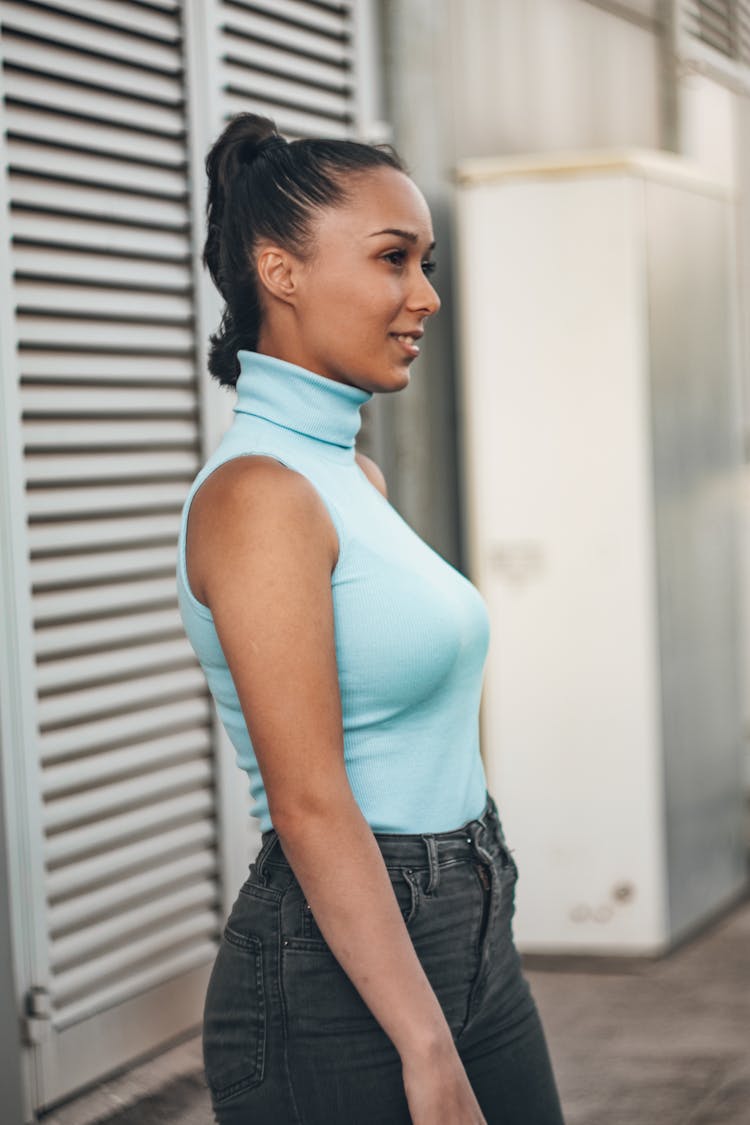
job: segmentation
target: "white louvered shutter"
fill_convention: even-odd
[[[357,125],[354,39],[355,17],[354,4],[306,0],[267,0],[258,4],[244,0],[218,0],[221,112],[225,119],[240,111],[256,112],[275,119],[278,129],[289,139],[311,136],[344,137],[353,135]]]
[[[180,5],[169,0],[79,0],[40,3],[19,1],[0,4],[12,284],[20,391],[37,715],[36,745],[24,751],[39,754],[45,886],[36,890],[48,944],[47,973],[35,983],[35,1004],[47,1005],[49,1032],[36,1049],[36,1105],[44,1105],[198,1023],[218,930],[216,826],[210,713],[205,684],[178,619],[174,578],[175,544],[181,503],[200,462],[186,118]]]
[[[688,34],[730,59],[750,67],[750,0],[682,0],[683,25]]]

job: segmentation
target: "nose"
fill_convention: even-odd
[[[420,266],[419,275],[412,290],[408,307],[416,311],[420,311],[424,316],[431,316],[441,308],[441,301],[434,287]]]

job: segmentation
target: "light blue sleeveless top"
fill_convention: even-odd
[[[237,764],[248,773],[253,808],[262,832],[272,827],[266,795],[247,726],[209,609],[197,600],[187,584],[184,535],[192,497],[213,470],[230,459],[249,454],[269,455],[308,478],[324,500],[339,537],[339,556],[331,578],[346,771],[354,797],[373,832],[425,833],[450,831],[482,813],[486,798],[486,779],[479,747],[479,708],[489,637],[489,620],[485,603],[474,585],[422,540],[371,482],[355,461],[355,438],[361,426],[360,409],[373,393],[333,380],[284,361],[254,352],[241,351],[234,422],[193,482],[184,505],[178,547],[177,589],[184,628],[205,674],[221,720],[236,751]]]

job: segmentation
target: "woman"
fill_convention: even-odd
[[[429,280],[434,242],[428,207],[392,149],[343,140],[284,141],[268,119],[243,113],[231,121],[208,155],[208,234],[203,258],[227,306],[209,358],[212,375],[237,391],[234,423],[191,486],[183,513],[177,581],[184,624],[250,785],[263,842],[227,923],[207,991],[203,1057],[218,1123],[327,1125],[560,1125],[562,1118],[542,1028],[513,944],[511,925],[516,869],[486,784],[479,751],[478,712],[489,631],[485,605],[473,585],[420,539],[389,503],[380,468],[354,449],[363,406],[376,394],[403,390],[427,320],[441,304]]]

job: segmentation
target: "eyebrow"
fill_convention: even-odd
[[[387,234],[402,238],[413,243],[418,243],[418,236],[415,232],[394,228],[387,228],[374,232],[367,237],[374,237],[378,235]],[[437,244],[433,239],[428,248],[429,250],[433,250]]]

